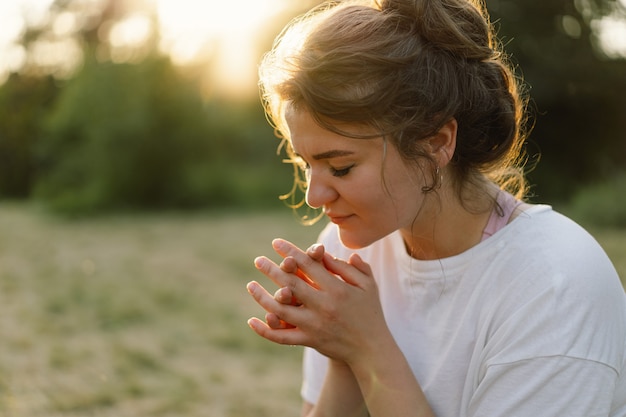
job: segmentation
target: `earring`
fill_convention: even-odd
[[[443,180],[443,176],[441,173],[440,167],[437,165],[432,175],[433,180],[431,185],[426,185],[422,187],[422,193],[426,194],[434,191],[441,188]]]
[[[435,180],[436,182],[434,187],[432,188],[437,188],[437,189],[441,188],[443,181],[443,174],[442,174],[439,166],[437,164],[435,171]]]

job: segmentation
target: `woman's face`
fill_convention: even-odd
[[[317,124],[308,112],[288,109],[285,116],[290,132],[292,149],[306,165],[308,185],[306,195],[306,203],[313,208],[322,208],[331,221],[338,225],[341,239],[344,245],[353,249],[366,246],[396,230],[411,228],[424,200],[422,189],[424,185],[424,177],[418,167],[404,162],[394,145],[387,145],[382,138],[368,139],[357,139],[343,136],[325,129]],[[364,133],[363,129],[354,127],[354,131]]]

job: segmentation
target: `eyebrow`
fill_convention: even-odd
[[[343,150],[332,150],[320,153],[319,153],[312,156],[313,159],[316,160],[332,159],[333,158],[347,156],[352,155],[355,153],[353,151]]]

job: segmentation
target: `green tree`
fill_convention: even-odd
[[[32,155],[41,134],[41,120],[48,111],[58,93],[58,88],[54,81],[51,77],[32,77],[14,74],[0,87],[0,143],[0,196],[7,198],[27,198],[30,194],[36,173]]]
[[[195,84],[181,76],[167,58],[150,58],[136,65],[90,62],[65,87],[46,121],[45,134],[38,148],[39,173],[35,196],[56,211],[73,214],[79,214],[112,209],[145,209],[215,207],[231,205],[251,205],[270,200],[275,203],[279,194],[287,190],[287,176],[278,173],[280,167],[276,160],[271,131],[264,120],[260,107],[255,103],[254,112],[242,105],[238,108],[215,102],[204,103]],[[272,180],[284,177],[285,181]]]
[[[46,123],[46,135],[39,148],[38,157],[40,173],[35,195],[54,208],[67,211],[88,211],[116,206],[139,207],[157,207],[169,204],[194,204],[194,196],[185,195],[184,181],[185,169],[205,156],[207,149],[205,138],[207,130],[201,99],[193,85],[183,82],[166,59],[153,58],[136,65],[89,62],[76,78],[68,82]]]
[[[597,36],[593,29],[594,22],[609,13],[617,13],[621,10],[618,2],[611,0],[547,0],[539,1],[487,0],[487,5],[507,51],[529,87],[534,127],[530,136],[529,152],[531,157],[538,153],[542,155],[536,170],[530,173],[531,181],[537,184],[535,192],[540,200],[566,200],[583,184],[608,178],[626,164],[626,129],[622,123],[626,118],[626,59],[608,60],[596,42]]]

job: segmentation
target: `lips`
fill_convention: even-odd
[[[336,215],[332,213],[326,213],[332,223],[339,225],[343,223],[352,217],[354,216],[352,215]]]

